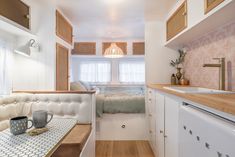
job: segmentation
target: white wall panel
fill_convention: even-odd
[[[30,6],[31,10],[31,25],[32,33],[37,36],[37,41],[41,44],[41,48],[40,52],[32,52],[31,57],[25,57],[21,55],[15,54],[14,63],[13,90],[54,90],[55,86],[55,40],[56,42],[55,33],[55,0],[49,0],[51,1],[43,0],[24,0],[24,2]],[[28,38],[18,38],[18,45],[25,43],[30,39]]]
[[[145,24],[145,53],[146,73],[146,82],[147,84],[154,83],[170,83],[171,73],[175,73],[175,69],[170,66],[170,61],[177,58],[178,57],[178,53],[168,48],[164,47],[165,35],[166,37],[165,28],[165,23],[160,21],[147,21]]]

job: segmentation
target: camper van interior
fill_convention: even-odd
[[[0,157],[235,157],[235,8],[235,0],[0,0]]]

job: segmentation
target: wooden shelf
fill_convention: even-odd
[[[176,50],[183,48],[185,44],[192,41],[197,39],[201,37],[205,34],[214,30],[230,22],[235,20],[235,15],[234,11],[235,7],[235,1],[233,1],[231,2],[219,10],[215,12],[211,15],[202,20],[201,22],[190,28],[188,28],[183,31],[179,34],[167,42],[166,42],[165,46]]]
[[[25,28],[22,26],[13,21],[10,20],[0,15],[0,30],[2,30],[9,33],[14,35],[19,36],[27,37],[36,38],[36,34],[35,36],[29,29]]]

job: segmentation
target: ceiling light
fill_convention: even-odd
[[[114,43],[112,43],[110,47],[106,49],[104,53],[104,57],[109,58],[120,58],[124,56],[124,54],[121,48],[120,48]]]
[[[39,51],[40,48],[38,43],[35,43],[37,42],[33,39],[31,39],[24,45],[20,46],[16,49],[13,51],[16,53],[29,57],[33,48],[34,51]]]

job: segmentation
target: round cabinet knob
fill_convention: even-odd
[[[181,16],[186,16],[188,14],[185,12],[181,14],[183,15]]]
[[[161,135],[163,132],[161,129],[160,131]]]
[[[125,125],[120,126],[123,128],[124,128],[127,126]]]

